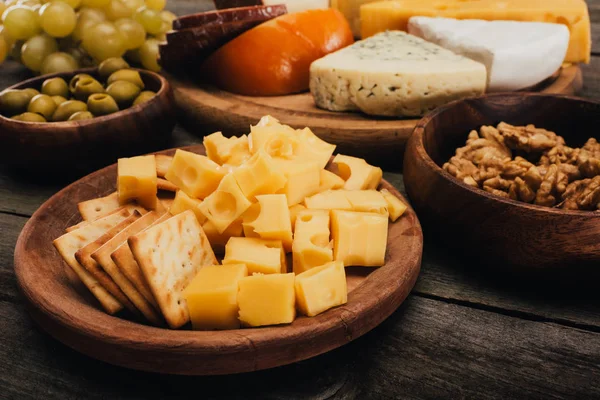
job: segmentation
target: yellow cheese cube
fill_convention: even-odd
[[[187,210],[192,210],[196,216],[200,224],[204,224],[207,219],[204,215],[200,210],[200,206],[203,201],[189,197],[186,193],[181,190],[178,190],[172,203],[169,209],[169,214],[176,215],[183,212]]]
[[[334,209],[347,210],[351,210],[352,207],[344,192],[340,190],[329,190],[314,195],[305,199],[305,204],[308,209],[322,209],[329,210]]]
[[[249,276],[246,266],[242,264],[230,264],[228,265],[212,265],[201,268],[197,274],[186,288],[183,293],[191,319],[193,330],[210,330],[235,329],[240,327],[238,302],[239,281],[243,278]]]
[[[220,234],[217,228],[211,220],[207,220],[203,223],[202,227],[212,247],[214,252],[224,254],[225,246],[231,237],[241,237],[243,232],[241,219],[238,219],[230,225]]]
[[[320,173],[321,169],[318,164],[312,161],[307,162],[303,162],[284,160],[275,160],[279,170],[283,172],[287,179],[286,185],[277,193],[286,194],[288,206],[303,202],[306,197],[318,192],[320,181]]]
[[[118,198],[120,205],[132,200],[137,201],[140,205],[148,209],[155,209],[157,204],[157,185],[156,164],[154,155],[152,155],[118,159],[118,171],[117,186]]]
[[[375,190],[345,190],[344,192],[354,211],[371,212],[388,215],[387,205],[388,204],[383,195],[383,194]]]
[[[337,154],[332,163],[337,165],[340,177],[345,180],[344,189],[353,190],[376,189],[380,183],[382,178],[382,172],[381,168],[376,167],[369,165],[364,159]]]
[[[294,205],[289,207],[290,216],[291,222],[291,227],[295,227],[296,222],[296,218],[299,212],[306,209],[305,205],[300,204],[296,204]]]
[[[256,219],[247,224],[252,228],[253,232],[263,239],[270,239],[281,240],[286,251],[291,251],[292,241],[292,230],[291,221],[286,196],[282,194],[273,194],[271,195],[264,195],[256,196],[260,207],[260,211]]]
[[[340,189],[344,187],[345,181],[340,177],[334,173],[323,168],[320,172],[320,184],[317,192],[319,193],[328,190],[333,190]]]
[[[259,203],[253,203],[244,213],[241,218],[242,220],[242,225],[245,238],[246,237],[252,237],[259,238],[260,236],[254,230],[253,223],[258,217],[261,211],[261,207]]]
[[[227,138],[223,136],[221,132],[216,132],[203,138],[203,142],[208,158],[220,165],[227,164],[233,166],[238,166],[249,159],[252,156],[249,150],[248,137],[244,135],[240,137],[233,137]]]
[[[199,207],[201,212],[215,225],[219,233],[222,233],[251,206],[250,201],[245,197],[235,179],[232,173],[224,177],[215,191],[205,199]]]
[[[315,161],[319,164],[320,168],[324,168],[330,160],[332,155],[336,148],[336,145],[331,144],[324,141],[318,137],[308,128],[306,128],[297,131],[297,135],[301,138],[303,145],[298,149],[297,153],[299,157]]]
[[[232,237],[227,243],[225,247],[225,255],[223,259],[223,264],[245,264],[248,268],[249,274],[257,273],[272,274],[278,274],[287,272],[286,257],[281,240],[269,240],[254,238],[250,238]]]
[[[296,221],[295,228],[294,239],[292,248],[293,258],[293,269],[294,273],[299,274],[310,269],[324,264],[333,260],[333,252],[330,243],[330,236],[329,221],[330,223],[329,211],[325,210],[304,210],[299,213]]]
[[[272,194],[283,188],[286,183],[286,178],[281,172],[277,170],[272,158],[265,151],[261,150],[255,154],[245,163],[234,171],[233,174],[242,191],[247,198],[253,200],[256,195],[267,194]]]
[[[591,43],[590,20],[586,2],[581,0],[446,0],[442,2],[438,0],[399,0],[375,2],[364,5],[360,8],[361,35],[363,39],[385,30],[407,30],[409,17],[416,16],[441,17],[463,19],[506,20],[558,23],[566,25],[570,31],[570,40],[565,61],[575,63],[583,62],[588,63],[590,59]]]
[[[348,211],[333,210],[331,213],[332,236],[334,241],[334,260],[343,262],[345,266],[382,266],[385,262],[385,256],[387,244],[388,224],[388,217],[380,214]]]
[[[296,316],[295,305],[295,289],[294,285],[295,277],[293,273],[281,274],[264,275],[260,274],[243,278],[239,282],[238,304],[239,308],[239,319],[243,326],[254,327],[269,325],[292,323]]]
[[[171,165],[165,176],[166,179],[177,186],[191,197],[203,199],[212,193],[217,187],[225,175],[225,171],[220,168],[219,165],[204,156],[182,150],[177,150],[174,157]]]
[[[382,194],[387,203],[387,208],[389,213],[389,217],[392,222],[394,222],[406,211],[407,207],[401,200],[391,193],[386,189],[381,189]]]
[[[315,316],[331,308],[347,303],[347,285],[344,264],[338,260],[315,268],[297,275],[295,280],[296,302],[298,310],[303,314],[309,316]]]

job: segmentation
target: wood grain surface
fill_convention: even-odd
[[[218,377],[182,377],[131,371],[94,360],[63,345],[35,325],[24,309],[24,300],[17,287],[12,260],[16,238],[27,220],[40,205],[69,182],[60,176],[41,180],[2,170],[0,174],[0,316],[0,397],[10,399],[153,399],[202,397],[208,399],[506,399],[600,399],[600,298],[595,281],[590,290],[568,289],[541,279],[527,279],[504,273],[491,273],[452,248],[445,240],[432,237],[425,228],[425,243],[421,273],[414,289],[400,308],[380,326],[346,346],[310,360],[266,371]],[[587,1],[592,21],[593,56],[590,64],[582,66],[584,85],[580,96],[600,101],[600,0]],[[8,61],[0,66],[0,87],[6,87],[30,76],[26,69]],[[211,9],[210,0],[169,0],[167,7],[180,15]],[[183,146],[201,142],[196,135],[210,132],[191,132],[176,126],[170,147]],[[388,170],[383,176],[403,193],[403,175]]]

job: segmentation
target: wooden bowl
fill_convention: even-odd
[[[423,238],[419,221],[410,206],[401,218],[389,226],[387,252],[384,266],[378,268],[352,267],[346,269],[349,294],[347,303],[311,318],[299,317],[291,324],[258,328],[215,331],[172,330],[148,326],[104,313],[96,300],[80,289],[82,285],[69,280],[66,265],[52,244],[52,240],[62,235],[66,228],[80,221],[76,203],[114,192],[116,180],[116,164],[85,177],[57,193],[37,210],[22,230],[15,249],[15,273],[28,310],[35,321],[50,334],[67,345],[85,354],[116,365],[153,372],[189,375],[206,375],[227,374],[254,371],[283,365],[310,358],[346,344],[374,328],[399,307],[415,284],[420,268],[423,244]],[[389,183],[383,181],[382,186],[398,197],[403,198]],[[203,145],[184,148],[193,152],[204,153]],[[161,154],[174,154],[173,149]]]
[[[0,115],[0,163],[17,169],[44,175],[57,174],[81,174],[111,163],[117,158],[137,154],[141,154],[167,147],[176,121],[173,95],[168,81],[158,74],[145,70],[138,70],[147,89],[158,93],[149,101],[109,115],[88,120],[45,123],[36,123],[16,121]],[[40,88],[43,80],[54,77],[60,77],[68,81],[77,73],[86,73],[97,77],[96,68],[87,68],[65,73],[60,73],[36,77],[12,86],[8,89]]]
[[[426,115],[418,124],[407,145],[404,162],[404,183],[410,199],[424,225],[425,232],[434,232],[463,255],[472,255],[481,262],[480,266],[510,266],[518,270],[563,269],[568,266],[581,266],[600,261],[600,212],[571,211],[528,204],[499,197],[462,183],[440,167],[454,154],[457,147],[464,146],[468,133],[482,125],[495,125],[502,121],[516,125],[532,124],[553,131],[563,136],[569,146],[581,146],[590,137],[597,135],[596,127],[600,126],[600,103],[574,97],[528,93],[507,93],[490,95],[453,102]]]

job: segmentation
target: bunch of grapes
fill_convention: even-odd
[[[159,43],[165,40],[165,33],[171,29],[172,21],[177,17],[172,13],[164,9],[167,0],[10,0],[6,2],[0,0],[0,64],[9,56],[23,64],[33,72],[44,74],[71,71],[78,68],[97,65],[110,57],[123,57],[132,63],[153,71],[159,71],[160,67],[157,61]]]

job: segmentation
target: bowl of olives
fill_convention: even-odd
[[[158,150],[167,146],[176,122],[175,108],[171,89],[166,79],[160,75],[150,71],[132,68],[120,57],[105,60],[98,68],[87,68],[69,72],[45,75],[27,80],[3,90],[0,94],[0,159],[3,164],[19,169],[44,173],[84,173],[112,163],[114,159]]]

